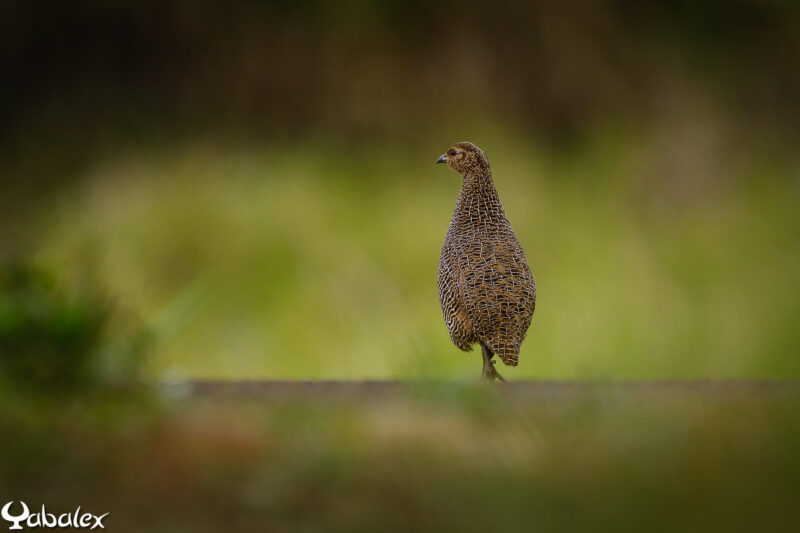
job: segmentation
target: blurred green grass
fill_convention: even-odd
[[[0,264],[0,389],[10,388],[28,392],[35,390],[44,395],[61,395],[90,390],[99,386],[125,388],[138,386],[141,366],[149,342],[148,332],[142,329],[135,316],[118,312],[92,279],[91,271],[83,273],[85,282],[68,290],[57,283],[57,276],[23,262]]]
[[[459,352],[450,342],[437,302],[436,273],[439,252],[460,185],[460,177],[432,163],[454,138],[431,142],[432,133],[415,143],[365,142],[359,147],[322,138],[262,146],[201,142],[171,148],[140,146],[98,161],[84,180],[41,208],[35,243],[37,261],[67,278],[76,277],[90,260],[100,283],[126,307],[142,316],[157,337],[148,372],[154,378],[435,378],[472,379],[478,373],[479,355]],[[800,245],[796,168],[756,149],[720,156],[694,152],[678,138],[663,148],[657,139],[602,131],[574,149],[554,153],[528,136],[486,126],[483,137],[471,138],[488,153],[502,201],[533,268],[539,291],[536,315],[522,350],[520,367],[507,372],[509,378],[624,379],[717,377],[800,377],[800,336],[795,332],[800,312]]]

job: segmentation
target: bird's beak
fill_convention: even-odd
[[[448,160],[446,156],[446,154],[442,154],[437,160],[436,163],[446,163]]]

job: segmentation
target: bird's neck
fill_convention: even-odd
[[[493,182],[492,176],[490,171],[476,171],[466,172],[463,176],[461,196],[478,196],[482,198],[490,199],[499,198]]]
[[[505,217],[500,201],[499,196],[496,190],[492,179],[491,172],[487,171],[485,172],[468,172],[463,175],[463,181],[461,190],[459,196],[456,211],[471,217],[478,213],[482,214],[485,219],[493,219],[496,217]]]

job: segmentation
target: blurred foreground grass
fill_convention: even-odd
[[[273,384],[248,389],[225,386],[194,396],[186,385],[165,387],[163,402],[105,394],[54,401],[3,395],[0,488],[4,501],[20,499],[35,507],[44,503],[51,512],[68,512],[79,506],[96,514],[111,512],[105,523],[111,531],[409,531],[532,531],[785,531],[800,520],[796,499],[800,489],[800,391],[795,385],[738,383],[606,385],[515,384],[495,389],[430,383],[402,385]]]
[[[33,230],[37,262],[69,279],[90,269],[121,306],[143,317],[156,338],[149,374],[158,378],[212,377],[221,378],[470,378],[478,373],[479,355],[461,353],[451,345],[437,305],[436,273],[439,252],[460,184],[458,175],[432,163],[453,138],[440,143],[347,145],[323,139],[279,146],[229,146],[203,143],[171,150],[142,147],[99,161],[86,179],[42,207]],[[800,337],[795,329],[800,315],[800,221],[796,167],[757,151],[715,153],[692,139],[672,138],[665,147],[656,140],[605,134],[567,153],[552,153],[525,137],[486,128],[486,136],[472,139],[485,149],[493,165],[498,190],[535,273],[539,292],[536,314],[517,369],[508,372],[508,378],[540,377],[583,378],[800,377]]]

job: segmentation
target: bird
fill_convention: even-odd
[[[462,176],[462,184],[442,248],[438,270],[438,292],[443,315],[453,343],[461,350],[469,352],[476,343],[481,346],[483,361],[481,380],[491,382],[505,380],[494,367],[494,354],[507,366],[518,366],[521,343],[525,338],[535,310],[536,290],[534,278],[523,251],[506,215],[494,184],[489,162],[483,151],[470,142],[456,142],[435,161],[446,164]]]

